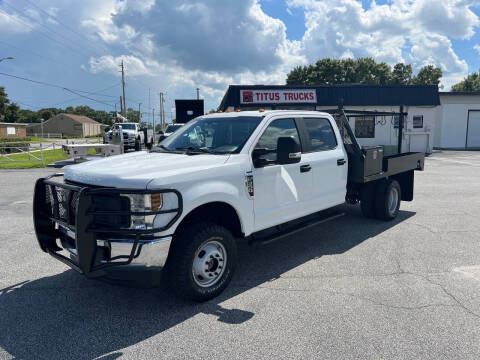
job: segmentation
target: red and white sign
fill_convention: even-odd
[[[240,104],[270,104],[293,103],[295,104],[300,103],[317,103],[316,90],[314,89],[299,89],[271,90],[265,89],[267,90],[240,90]]]

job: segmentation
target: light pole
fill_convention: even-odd
[[[39,119],[41,120],[41,134],[42,140],[44,135],[43,130],[43,123],[44,119],[43,118]]]
[[[0,62],[2,62],[4,60],[12,60],[15,58],[10,56],[8,57],[0,58]]]

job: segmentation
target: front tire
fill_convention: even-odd
[[[398,214],[401,201],[401,188],[399,183],[395,180],[387,180],[379,183],[376,190],[375,205],[375,212],[378,219],[387,220],[391,220],[395,218]]]
[[[168,273],[171,286],[175,293],[181,297],[201,302],[209,300],[219,295],[228,285],[233,275],[236,264],[237,253],[235,240],[230,231],[222,226],[211,223],[199,223],[190,226],[183,230],[173,242],[168,261]]]
[[[140,151],[141,149],[141,144],[139,140],[137,140],[139,139],[135,140],[135,144],[134,147],[135,151]]]

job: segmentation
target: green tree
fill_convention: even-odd
[[[423,67],[422,67],[418,73],[413,79],[412,83],[416,85],[439,85],[441,78],[443,74],[441,69],[432,65],[428,65]]]
[[[51,111],[49,110],[43,110],[45,111],[41,111],[40,114],[41,118],[45,121],[46,121],[53,117],[53,115]]]
[[[127,108],[126,115],[129,121],[134,122],[139,122],[140,120],[140,115],[138,111],[131,108]]]
[[[393,67],[391,81],[392,84],[401,85],[406,85],[411,84],[413,71],[411,65],[407,65],[403,63],[398,63]]]
[[[473,92],[480,91],[480,73],[476,72],[472,72],[474,73],[470,74],[457,84],[453,85],[451,90],[454,92]]]
[[[0,87],[0,121],[3,121],[5,117],[9,103],[10,103],[10,101],[4,87]]]
[[[20,108],[15,102],[9,104],[6,108],[4,117],[4,121],[7,122],[13,123],[18,122],[20,122],[20,117],[19,112]]]
[[[287,76],[287,84],[292,85],[330,85],[350,83],[371,84],[385,85],[391,83],[391,69],[389,65],[384,62],[377,64],[373,58],[345,59],[337,59],[325,58],[317,61],[315,65],[299,66],[295,67]]]
[[[30,110],[26,109],[22,109],[20,110],[19,111],[19,122],[24,123],[36,123],[40,122],[40,118],[37,112],[35,111]]]
[[[356,83],[359,84],[384,85],[399,84],[403,85],[410,84],[429,85],[431,84],[438,85],[442,76],[441,69],[430,65],[423,67],[415,77],[412,76],[412,66],[401,63],[396,64],[393,69],[385,62],[378,63],[372,58],[346,59],[337,59],[325,58],[317,61],[314,65],[298,66],[292,69],[287,76],[286,83],[289,85],[328,85]]]
[[[308,74],[312,73],[312,71],[309,71],[308,67],[304,66],[298,66],[291,70],[287,77],[286,81],[287,85],[311,85],[311,84],[308,78]],[[310,67],[312,67],[311,64]]]

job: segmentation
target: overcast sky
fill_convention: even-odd
[[[150,87],[150,108],[159,109],[159,91],[166,92],[166,109],[168,121],[174,98],[194,98],[197,86],[206,102],[206,111],[217,106],[229,84],[283,84],[289,70],[296,65],[308,64],[325,57],[344,58],[369,56],[392,65],[398,62],[411,63],[416,71],[423,65],[433,64],[442,68],[444,75],[442,83],[446,89],[480,67],[479,0],[195,0],[0,0],[0,57],[15,56],[14,60],[0,62],[0,72],[87,92],[80,93],[96,101],[80,97],[62,89],[23,81],[0,75],[0,86],[5,86],[10,98],[24,108],[57,107],[84,105],[111,111],[121,96],[119,65],[122,58],[125,62],[127,87],[126,92],[127,106],[137,108],[141,102],[143,112],[148,112]]]

